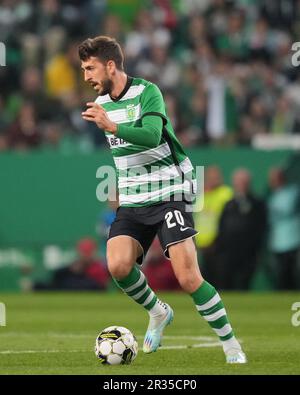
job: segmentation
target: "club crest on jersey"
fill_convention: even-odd
[[[135,119],[136,115],[136,109],[134,105],[135,104],[130,104],[126,106],[126,114],[127,118],[129,121],[133,121]]]

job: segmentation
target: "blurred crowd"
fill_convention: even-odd
[[[291,64],[292,45],[300,35],[300,2],[296,0],[150,0],[136,2],[137,6],[134,22],[127,21],[118,14],[110,12],[110,0],[3,0],[0,5],[0,41],[6,44],[7,67],[0,67],[0,150],[52,149],[64,152],[89,152],[105,143],[103,135],[93,124],[82,121],[81,114],[86,102],[95,98],[95,93],[83,83],[77,52],[78,43],[87,37],[103,34],[115,37],[121,43],[125,53],[127,71],[129,75],[144,77],[158,84],[164,94],[168,113],[178,136],[185,146],[213,144],[249,144],[256,134],[285,135],[300,132],[300,72]]]
[[[289,181],[286,171],[279,167],[270,168],[268,179],[268,192],[263,200],[254,193],[252,187],[252,176],[248,169],[243,168],[237,169],[233,172],[231,186],[224,184],[221,169],[216,166],[211,166],[206,169],[204,188],[204,206],[202,210],[194,212],[195,228],[200,231],[196,238],[196,245],[199,251],[201,267],[204,277],[218,288],[232,290],[248,290],[252,287],[255,276],[259,270],[263,271],[270,284],[277,289],[300,289],[300,189],[298,184]]]

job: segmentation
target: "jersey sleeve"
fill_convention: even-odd
[[[141,113],[142,117],[149,113],[153,115],[155,114],[159,115],[164,119],[166,119],[166,116],[164,100],[161,92],[158,87],[154,84],[150,83],[144,90],[141,97]]]
[[[162,133],[163,121],[159,116],[149,115],[145,114],[147,115],[142,121],[142,127],[128,126],[120,124],[117,125],[117,131],[116,136],[130,143],[138,145],[145,146],[149,148],[155,148],[159,144],[161,137]]]
[[[157,146],[161,139],[163,125],[167,123],[164,100],[160,90],[156,85],[151,83],[144,90],[141,96],[141,117],[142,127],[127,126],[120,124],[117,127],[117,136],[130,143],[146,146],[149,148],[153,148]]]

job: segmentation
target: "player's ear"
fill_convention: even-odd
[[[116,66],[114,61],[113,60],[109,60],[106,65],[107,66],[107,70],[110,74],[114,74],[116,70]]]

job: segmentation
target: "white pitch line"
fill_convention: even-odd
[[[0,354],[5,354],[3,355],[12,354],[31,354],[50,353],[73,353],[88,352],[92,352],[89,350],[22,350],[18,351],[10,350],[2,350],[4,351],[0,351]],[[184,349],[195,348],[199,348],[214,347],[221,346],[221,342],[215,342],[213,343],[203,343],[188,345],[184,345],[164,346],[160,347],[160,350]]]
[[[17,336],[18,338],[23,337],[30,337],[34,336],[39,337],[49,337],[68,338],[87,338],[94,335],[94,334],[88,333],[90,334],[83,334],[63,333],[56,333],[52,332],[44,333],[28,333],[11,332],[7,333],[1,333],[1,338],[4,337],[12,337]],[[96,336],[96,332],[95,331],[95,336]]]
[[[26,336],[24,337],[31,336],[53,337],[64,338],[87,338],[94,335],[95,334],[84,334],[64,333],[66,334],[60,333],[51,332],[45,333],[26,333],[10,332],[8,333],[1,333],[1,338],[4,337],[9,337],[18,336],[18,338],[22,336]],[[214,341],[216,337],[200,336],[193,336],[183,335],[185,336],[177,335],[168,335],[163,337],[165,339],[172,340],[181,339],[185,340],[208,341]],[[139,339],[143,339],[145,335],[137,335],[136,337]]]
[[[0,351],[0,354],[31,354],[50,353],[72,353],[89,352],[86,350],[24,350],[20,351],[8,350],[3,350],[5,351]]]
[[[165,336],[164,334],[163,339],[185,339],[192,340],[209,341],[213,341],[217,338],[216,337],[200,336],[190,336],[184,335],[186,336],[177,335],[179,336],[173,335],[175,336],[169,335]],[[145,336],[136,336],[142,338]]]
[[[221,346],[223,345],[219,342],[216,342],[212,343],[203,343],[190,345],[186,345],[168,346],[163,346],[158,349],[161,350],[166,349],[164,350],[171,349],[181,349],[198,348],[215,347]]]

